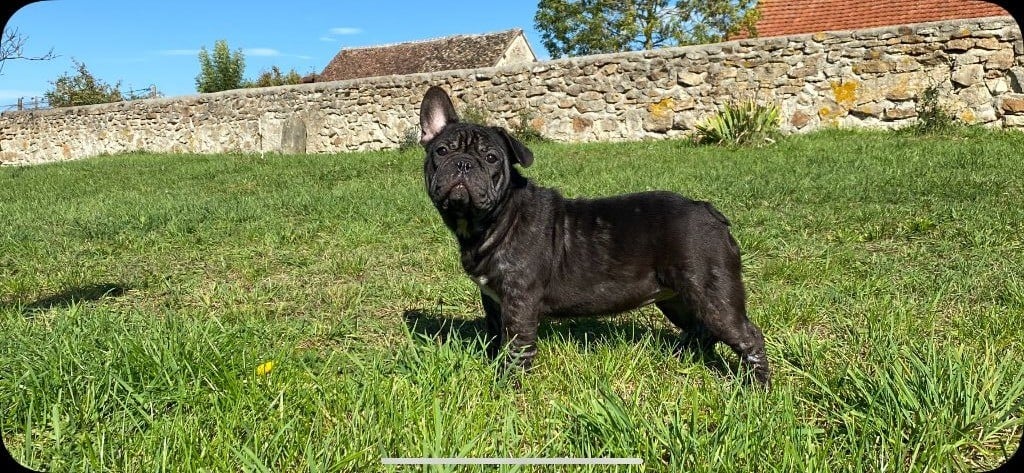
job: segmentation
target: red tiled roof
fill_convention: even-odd
[[[954,19],[1009,15],[1001,6],[981,0],[759,0],[761,17],[756,26],[759,37],[779,36],[795,34],[859,29]]]
[[[388,45],[341,49],[315,80],[319,81],[330,81],[389,75],[400,75],[447,70],[487,67],[495,66],[516,36],[524,34],[519,28],[491,34],[463,35]]]

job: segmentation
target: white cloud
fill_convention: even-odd
[[[318,39],[321,41],[326,42],[335,42],[336,40],[337,39],[327,36],[322,36]]]
[[[247,56],[280,56],[283,54],[281,52],[275,49],[269,48],[247,48],[242,50],[243,54]]]
[[[199,54],[200,50],[198,49],[172,49],[166,50],[159,51],[159,54],[164,55],[190,55],[194,56]]]
[[[362,30],[360,28],[348,27],[337,27],[329,29],[331,35],[353,35],[362,33]]]

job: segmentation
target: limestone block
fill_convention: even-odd
[[[787,75],[791,78],[806,78],[819,75],[821,72],[819,68],[815,66],[798,66],[789,70]]]
[[[835,101],[829,99],[825,99],[819,104],[818,111],[818,115],[821,120],[826,121],[833,120],[848,115],[848,110]]]
[[[915,108],[911,106],[900,106],[888,109],[884,113],[884,118],[888,120],[896,120],[914,117],[918,116]]]
[[[860,118],[871,117],[880,117],[884,111],[884,109],[882,105],[876,102],[868,103],[857,106],[850,110],[850,113],[855,116]]]
[[[893,69],[896,72],[909,72],[916,71],[921,69],[921,64],[915,59],[909,56],[898,56],[894,62]]]
[[[801,129],[808,125],[812,121],[813,116],[803,111],[798,110],[794,112],[789,121],[790,125],[797,129]]]
[[[1008,79],[1004,77],[997,77],[999,78],[986,79],[985,83],[988,88],[989,92],[993,95],[998,95],[1006,93],[1010,91],[1010,84]]]
[[[972,86],[976,84],[981,83],[984,77],[984,67],[978,64],[971,64],[955,69],[950,79],[956,84],[966,87]]]
[[[305,121],[298,117],[293,117],[284,121],[282,125],[281,136],[281,152],[287,154],[304,154],[306,150],[307,141]]]
[[[862,82],[852,79],[843,81],[834,81],[830,83],[831,92],[832,98],[837,105],[842,104],[848,107],[853,105],[858,102],[858,90],[861,88]]]
[[[990,105],[985,107],[980,108],[974,112],[974,121],[968,123],[990,123],[996,121],[998,118],[995,108]]]
[[[675,99],[667,97],[647,106],[647,114],[644,118],[643,127],[645,131],[654,132],[664,132],[672,128],[675,103]]]
[[[572,118],[572,128],[575,133],[581,133],[588,130],[592,127],[594,122],[590,119],[586,117],[581,116],[577,116]]]
[[[892,65],[888,62],[881,60],[866,60],[853,64],[853,72],[858,75],[863,74],[876,74],[889,73],[892,69]]]
[[[1024,94],[1016,93],[1011,94],[1006,94],[999,98],[999,109],[1005,114],[1024,114]]]
[[[678,83],[682,85],[690,87],[699,85],[703,83],[708,73],[696,73],[688,71],[683,71],[678,73]]]
[[[983,49],[991,50],[995,50],[1001,48],[1001,42],[997,39],[993,37],[985,37],[987,38],[978,39],[975,44],[976,47]]]
[[[1013,67],[1015,59],[1012,49],[1006,48],[1008,49],[1002,49],[995,52],[988,56],[984,66],[988,69],[1005,70]]]
[[[970,107],[974,107],[983,104],[992,104],[992,96],[987,86],[983,83],[979,83],[967,88],[961,90],[956,94],[959,101]]]
[[[1017,128],[1024,127],[1024,115],[1007,115],[1003,117],[1004,126],[1009,127]]]

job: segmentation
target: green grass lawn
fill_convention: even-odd
[[[655,308],[646,308],[616,317],[543,323],[536,368],[517,391],[495,376],[478,341],[483,332],[477,288],[461,273],[455,244],[423,191],[421,150],[320,156],[123,155],[51,165],[0,169],[0,425],[7,446],[23,464],[48,471],[423,471],[417,467],[384,467],[381,457],[640,457],[643,467],[550,467],[543,471],[940,471],[991,468],[1013,452],[1024,427],[1024,178],[1021,159],[1024,134],[969,130],[950,136],[832,131],[788,138],[768,148],[732,150],[671,141],[618,144],[535,144],[536,162],[525,174],[573,198],[664,188],[713,203],[730,218],[743,251],[750,317],[764,330],[776,377],[771,392],[755,389],[734,378],[735,356],[720,346],[721,361],[674,353],[677,333]],[[269,375],[255,372],[266,360],[275,362]],[[500,471],[538,471],[533,467],[501,467]]]

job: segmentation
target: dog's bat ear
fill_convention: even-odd
[[[511,157],[523,167],[529,167],[533,161],[533,153],[524,144],[514,137],[505,129],[501,127],[492,127],[502,138],[505,142],[507,148],[511,153]]]
[[[421,104],[420,117],[420,124],[421,130],[420,143],[424,145],[440,133],[447,124],[458,122],[458,118],[451,100],[447,93],[441,88],[437,86],[432,86],[427,90]]]

